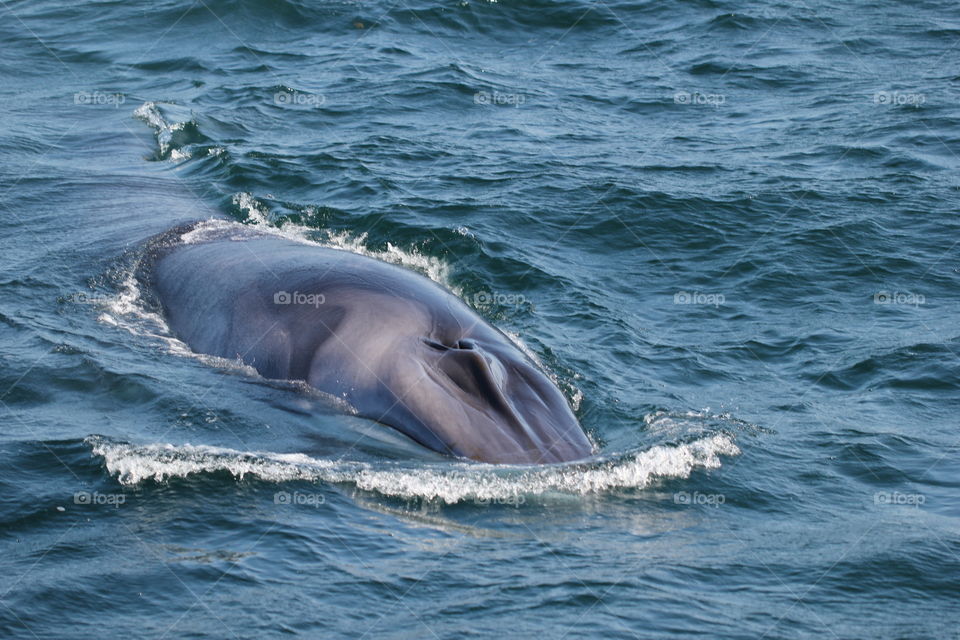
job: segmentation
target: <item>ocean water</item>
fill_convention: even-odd
[[[957,638],[960,627],[960,341],[956,320],[960,306],[960,6],[952,2],[465,0],[161,0],[154,2],[0,2],[0,630],[3,638],[475,638]],[[557,381],[598,449],[593,460],[548,467],[500,467],[453,460],[422,449],[391,430],[339,411],[302,385],[265,380],[238,363],[195,355],[172,336],[133,277],[143,240],[182,221],[239,222],[404,265],[446,285],[528,350]]]

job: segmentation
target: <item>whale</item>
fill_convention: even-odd
[[[242,361],[264,378],[300,381],[347,404],[359,416],[388,426],[427,448],[450,456],[494,464],[546,464],[572,462],[592,456],[593,446],[560,389],[542,368],[509,338],[446,288],[412,270],[353,252],[328,247],[247,224],[221,221],[183,224],[148,241],[137,274],[165,318],[171,332],[194,352]]]

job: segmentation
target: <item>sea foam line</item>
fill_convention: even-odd
[[[94,455],[102,457],[107,470],[123,484],[132,485],[148,480],[158,481],[226,471],[239,480],[249,475],[269,482],[304,481],[352,485],[360,490],[408,500],[417,499],[452,504],[468,500],[507,501],[522,496],[547,496],[551,494],[586,495],[627,488],[643,489],[663,478],[687,478],[696,468],[711,469],[721,467],[721,456],[739,455],[740,450],[728,434],[715,434],[688,443],[661,445],[624,455],[615,460],[537,467],[515,467],[459,462],[428,466],[407,467],[311,458],[303,454],[283,454],[264,452],[245,452],[212,446],[159,444],[137,445],[113,441],[96,435],[86,439]]]
[[[449,280],[449,266],[443,261],[433,256],[427,256],[416,251],[406,250],[388,242],[384,251],[371,250],[367,245],[368,233],[354,235],[348,232],[329,229],[314,229],[289,221],[283,221],[278,225],[271,224],[269,218],[269,207],[248,192],[239,192],[232,197],[233,204],[246,214],[248,221],[261,230],[303,243],[342,250],[377,259],[389,263],[401,265],[421,273],[461,295],[462,294]],[[196,239],[203,239],[202,227],[212,220],[202,224]],[[323,234],[324,239],[319,241],[314,239],[319,234]]]

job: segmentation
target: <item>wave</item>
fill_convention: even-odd
[[[239,480],[250,476],[269,482],[307,481],[352,486],[359,490],[393,498],[454,504],[466,501],[516,503],[525,502],[527,497],[572,496],[603,493],[621,489],[644,489],[661,479],[686,478],[696,469],[713,469],[721,467],[721,456],[739,456],[740,450],[728,434],[718,433],[684,443],[657,446],[608,459],[585,463],[536,467],[512,467],[462,462],[413,467],[392,463],[373,464],[364,462],[318,459],[299,453],[246,452],[212,446],[160,444],[138,445],[111,440],[102,436],[90,436],[85,440],[95,456],[102,457],[107,470],[124,485],[135,485],[149,480],[161,482],[169,479],[224,472]]]
[[[825,388],[847,391],[870,389],[874,391],[885,389],[900,391],[909,390],[915,395],[955,389],[955,381],[959,370],[954,357],[956,350],[949,345],[959,342],[956,336],[942,335],[943,343],[932,343],[924,342],[889,347],[877,353],[869,354],[855,362],[843,366],[839,364],[824,371],[811,370],[802,374],[805,379]],[[899,304],[907,309],[881,309],[891,314],[910,314],[911,306]],[[919,303],[911,309],[918,309]],[[912,295],[894,293],[901,296]]]
[[[180,162],[194,157],[202,152],[208,155],[218,155],[224,153],[224,148],[200,144],[209,141],[200,131],[196,122],[191,116],[179,121],[170,121],[164,114],[156,102],[146,102],[134,111],[134,116],[153,128],[158,146],[158,153],[156,159]],[[175,109],[175,105],[168,105],[168,109]]]
[[[458,294],[463,295],[449,280],[449,266],[438,258],[402,248],[387,242],[386,249],[378,251],[367,246],[368,234],[354,235],[346,231],[313,228],[273,215],[268,205],[248,192],[237,192],[230,200],[242,220],[266,232],[278,234],[294,240],[352,252],[410,268],[423,274]],[[226,151],[223,147],[196,144],[210,140],[200,132],[195,120],[191,118],[173,122],[165,115],[156,102],[146,102],[134,111],[134,116],[154,128],[158,146],[158,158],[179,162],[195,157],[201,151],[208,155],[223,155]],[[229,220],[211,219],[201,224],[184,238],[199,241],[209,233],[221,233],[225,225],[233,224]],[[307,219],[315,215],[317,207],[308,207],[302,212]]]
[[[450,270],[448,264],[436,257],[425,255],[413,249],[405,249],[387,242],[385,250],[371,249],[367,244],[367,233],[354,235],[347,231],[311,228],[288,220],[279,220],[275,223],[268,206],[248,192],[241,192],[233,195],[232,202],[244,217],[246,222],[262,231],[307,244],[347,251],[409,268],[426,276],[462,297],[462,292],[449,280]],[[212,219],[202,223],[183,237],[185,242],[198,242],[212,235],[218,234],[231,227],[235,228],[236,223],[226,220]]]

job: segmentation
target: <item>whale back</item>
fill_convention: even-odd
[[[143,271],[173,332],[194,351],[242,361],[267,378],[301,380],[352,405],[359,415],[390,425],[433,450],[489,462],[524,463],[574,460],[588,456],[592,448],[563,396],[552,381],[501,332],[487,323],[457,297],[425,277],[405,269],[354,253],[321,247],[239,225],[227,225],[217,232],[201,235],[188,226],[153,243]]]

